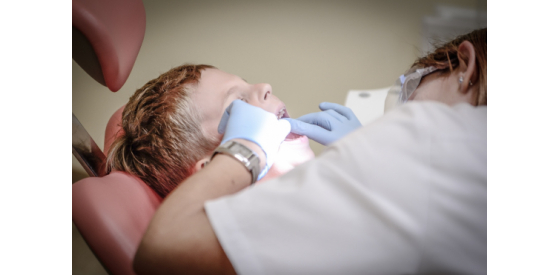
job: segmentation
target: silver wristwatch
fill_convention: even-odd
[[[211,159],[217,154],[221,153],[226,154],[238,160],[248,169],[252,176],[252,184],[256,182],[258,178],[260,171],[260,161],[258,155],[253,151],[244,145],[240,143],[230,140],[219,146],[214,152]]]

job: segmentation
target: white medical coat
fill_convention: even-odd
[[[281,177],[248,188],[236,194],[206,202],[205,209],[220,243],[238,274],[486,274],[486,205],[487,165],[486,108],[460,104],[452,107],[436,102],[411,102],[390,112],[383,117],[357,130],[325,149],[320,157],[299,166]]]

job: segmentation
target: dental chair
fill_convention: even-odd
[[[72,220],[88,245],[100,262],[110,274],[133,274],[132,263],[135,253],[142,237],[152,217],[162,201],[161,197],[140,179],[125,172],[114,171],[104,177],[90,177],[77,182],[72,187]],[[122,115],[123,106],[113,114],[106,128],[104,152],[106,155],[112,143],[119,134]]]
[[[105,176],[105,161],[108,150],[116,137],[120,134],[123,106],[113,114],[106,126],[104,148],[102,152],[73,114],[73,153],[90,177],[72,184],[72,218],[73,222],[94,254],[109,274],[134,274],[132,263],[138,245],[153,215],[160,204],[162,199],[140,179],[127,173],[115,171]],[[144,36],[146,20],[144,7],[141,0],[73,0],[72,5],[73,60],[98,82],[115,92],[123,86],[131,71],[139,51]]]

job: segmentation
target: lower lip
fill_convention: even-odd
[[[287,142],[305,141],[308,138],[304,135],[300,135],[292,133],[289,133],[287,137],[286,137],[284,141]]]
[[[308,140],[307,136],[303,135],[299,135],[294,133],[289,133],[285,139],[284,142],[294,142],[292,143],[301,142],[307,142]],[[290,117],[287,111],[284,106],[284,111],[285,113],[283,117],[284,118],[288,118]]]

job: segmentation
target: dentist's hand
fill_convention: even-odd
[[[276,156],[280,145],[290,132],[290,124],[284,119],[278,120],[276,116],[258,107],[253,106],[241,100],[234,100],[226,109],[222,117],[218,127],[218,132],[224,135],[221,144],[233,139],[243,139],[253,142],[259,146],[266,156],[266,164],[259,175],[258,180],[260,180],[268,171],[274,162]],[[260,157],[261,164],[265,161]]]
[[[324,102],[319,105],[322,112],[311,113],[300,117],[297,119],[285,118],[290,122],[293,133],[304,135],[324,145],[328,145],[349,133],[362,126],[360,122],[350,108],[334,103]]]

